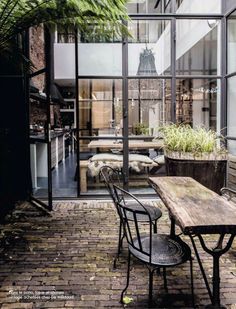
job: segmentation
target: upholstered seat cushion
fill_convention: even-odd
[[[164,155],[160,155],[153,158],[154,163],[155,162],[159,165],[164,165],[165,163],[165,159]]]
[[[123,161],[123,155],[107,153],[101,153],[93,156],[90,160],[91,161],[100,161],[104,162],[105,161],[109,162],[114,161],[119,161],[119,162]],[[138,154],[130,154],[129,157],[129,161],[132,162],[134,161],[148,164],[152,164],[153,162],[154,161],[147,156]]]
[[[94,155],[92,158],[90,158],[88,167],[91,174],[91,176],[97,176],[102,166],[107,165],[115,169],[121,169],[123,164],[123,155],[108,153],[102,153]],[[157,166],[157,163],[156,163],[151,159],[147,156],[138,154],[130,154],[129,157],[129,167],[135,171],[137,172],[141,172],[142,171],[144,167],[150,167]]]
[[[109,153],[99,153],[101,154],[97,154],[90,158],[90,161],[123,161],[123,156],[121,155]]]

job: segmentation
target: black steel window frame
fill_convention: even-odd
[[[111,140],[118,139],[123,141],[124,164],[125,182],[125,188],[128,189],[128,155],[129,157],[128,141],[134,139],[141,139],[141,137],[135,136],[133,137],[128,135],[128,79],[171,79],[171,118],[172,122],[175,122],[176,116],[176,81],[181,78],[188,79],[219,79],[221,82],[221,111],[220,109],[221,121],[220,126],[221,130],[225,128],[226,118],[226,98],[225,94],[226,86],[226,80],[227,76],[225,74],[226,66],[226,62],[223,56],[226,51],[226,40],[223,39],[226,32],[226,23],[224,14],[183,14],[170,13],[166,14],[130,14],[131,19],[138,20],[167,20],[171,21],[171,42],[170,46],[171,50],[171,75],[143,76],[128,76],[128,45],[133,43],[128,43],[128,39],[124,39],[122,43],[122,76],[103,76],[83,75],[79,75],[78,70],[78,46],[75,54],[77,66],[76,70],[77,83],[76,81],[77,88],[80,79],[122,79],[123,89],[123,117],[124,135],[120,137],[103,137],[102,139]],[[201,20],[217,19],[221,21],[220,25],[221,29],[221,45],[220,56],[221,60],[220,67],[220,75],[176,75],[176,20],[179,19],[203,19]],[[101,139],[97,136],[86,136],[80,137],[77,135],[78,145],[80,140],[94,140]],[[80,194],[80,186],[78,182],[78,197],[89,196],[88,194]],[[78,94],[76,97],[76,105],[78,109]],[[77,128],[78,126],[79,116],[77,114]],[[100,195],[94,194],[96,195],[89,195],[95,197]],[[224,0],[222,0],[222,10],[223,8],[223,4]],[[77,159],[79,164],[79,153]]]
[[[224,64],[225,68],[225,91],[224,106],[223,104],[224,109],[224,113],[225,119],[224,117],[225,125],[225,134],[227,142],[229,140],[236,141],[236,137],[234,136],[229,136],[228,133],[227,124],[228,126],[228,119],[227,115],[228,109],[228,80],[232,77],[236,76],[236,71],[228,74],[228,60],[229,62],[228,55],[228,38],[229,40],[228,33],[228,22],[230,18],[231,15],[236,12],[236,4],[235,7],[228,12],[227,13],[224,18],[225,18],[225,30],[224,34],[225,40],[225,60]]]

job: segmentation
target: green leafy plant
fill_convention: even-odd
[[[84,32],[86,33],[93,32],[101,33],[105,36],[119,36],[128,32],[127,28],[122,21],[129,19],[125,8],[126,0],[101,0],[99,1],[89,0],[6,0],[0,0],[0,57],[5,58],[11,62],[18,62],[30,65],[29,61],[24,55],[22,48],[22,41],[25,38],[21,36],[23,32],[31,27],[44,23],[50,26],[57,24],[64,24],[73,25],[77,28],[79,32]]]
[[[165,151],[169,151],[180,152],[197,154],[204,153],[222,153],[226,152],[225,148],[221,145],[220,141],[223,137],[219,137],[215,131],[211,130],[207,130],[203,127],[199,127],[194,129],[188,125],[180,125],[172,124],[163,127],[159,129],[160,133],[163,138]]]
[[[134,130],[136,135],[147,135],[149,131],[148,125],[144,123],[136,123],[134,126]]]

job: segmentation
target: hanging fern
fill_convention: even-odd
[[[101,33],[106,38],[110,36],[114,37],[115,36],[128,35],[127,27],[121,21],[129,19],[125,8],[126,0],[100,0],[98,1],[90,0],[8,0],[0,0],[0,56],[8,56],[12,55],[12,57],[18,53],[20,60],[27,63],[27,60],[19,49],[19,45],[16,38],[19,34],[31,27],[44,23],[50,26],[57,24],[74,25],[79,31],[88,33],[91,32]]]

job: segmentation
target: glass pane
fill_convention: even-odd
[[[47,105],[46,96],[44,92],[45,84],[45,74],[41,74],[30,79],[30,89],[29,112],[30,134],[30,153],[31,175],[32,184],[33,192],[33,196],[40,199],[43,198],[48,198],[48,146],[46,138],[47,118]]]
[[[121,135],[122,133],[123,122],[122,121],[122,80],[103,79],[83,80],[79,80],[79,117],[80,115],[79,124],[80,132],[81,136],[92,136],[96,135],[101,136],[110,136]]]
[[[141,13],[139,14],[148,13],[156,13],[156,7],[155,9],[156,3],[158,1],[154,0],[129,0],[127,4],[127,9],[129,14],[136,14]]]
[[[228,150],[230,154],[235,155],[236,155],[236,141],[234,140],[228,140],[227,143],[227,150]]]
[[[79,75],[94,76],[122,76],[122,45],[117,43],[118,44],[108,43],[110,44],[94,43],[81,43],[78,47]]]
[[[43,140],[45,137],[45,130],[44,132],[45,125],[47,121],[47,106],[45,90],[45,74],[40,74],[30,79],[30,103],[29,107],[30,121],[30,135],[42,138]]]
[[[234,77],[229,78],[227,87],[228,91],[227,95],[228,99],[227,114],[227,135],[232,137],[236,137],[236,124],[235,120],[236,108],[236,103],[235,105],[236,99],[236,76],[232,76]]]
[[[165,174],[164,157],[162,151],[162,140],[157,140],[155,141],[139,141],[140,145],[143,145],[143,148],[135,148],[135,145],[139,145],[134,141],[130,141],[129,150],[129,187],[132,193],[144,194],[149,193],[155,193],[148,183],[148,176],[164,176]]]
[[[173,3],[173,0],[159,0],[161,1],[157,1],[155,7],[156,7],[156,11],[154,12],[161,14],[172,13],[173,9],[172,7]]]
[[[128,65],[129,75],[163,75],[170,74],[170,21],[152,21],[150,20],[140,21],[132,21],[129,25],[130,32],[132,33],[133,37],[130,41],[128,51]]]
[[[171,118],[171,84],[170,80],[164,79],[130,79],[129,82],[129,135],[135,135],[154,136],[157,134],[158,128],[166,123],[170,122]]]
[[[231,14],[228,20],[227,27],[228,25],[228,38],[227,36],[228,53],[227,57],[228,61],[227,70],[229,74],[233,72],[236,72],[236,12],[232,13],[234,14]]]
[[[57,42],[60,43],[74,43],[75,41],[75,30],[74,26],[62,25],[58,25],[57,28]]]
[[[44,68],[45,68],[45,51],[44,32],[44,28],[41,24],[40,26],[31,27],[29,31],[30,40],[29,41],[29,49],[30,59],[34,65],[33,70],[35,72]]]
[[[236,5],[235,0],[227,0],[223,1],[225,2],[225,12],[226,12],[234,8],[236,8]]]
[[[214,20],[198,20],[189,19],[185,20],[177,20],[176,23],[177,30],[176,37],[176,74],[183,75],[219,75],[220,73],[220,21]]]
[[[219,132],[220,122],[219,118],[220,104],[220,80],[212,79],[178,79],[176,85],[176,122],[189,124],[194,127],[204,126],[208,129],[212,129]]]
[[[99,175],[100,168],[105,165],[108,165],[116,169],[116,168],[121,170],[123,166],[123,143],[119,140],[105,140],[101,138],[97,140],[80,140],[80,182],[81,194],[107,194],[108,192],[106,187],[104,183]]]
[[[176,13],[178,14],[185,13],[192,14],[190,13],[196,14],[221,13],[221,0],[176,0],[176,6],[177,10]]]
[[[72,43],[56,43],[58,44],[54,44],[54,74],[56,83],[59,85],[67,87],[70,86],[74,86],[75,74],[75,45]]]

